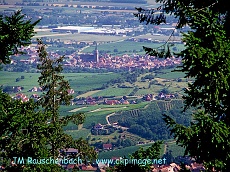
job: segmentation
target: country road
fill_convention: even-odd
[[[115,115],[115,113],[112,113],[106,116],[106,120],[108,125],[112,125],[109,121],[109,117],[113,115]],[[129,128],[125,127],[124,127],[116,125],[117,128],[122,128],[120,129],[126,130]],[[114,127],[115,127],[115,126],[114,125]]]
[[[112,125],[111,124],[109,121],[109,117],[115,114],[116,113],[112,113],[106,116],[106,120],[108,125]]]

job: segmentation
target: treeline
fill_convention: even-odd
[[[110,119],[111,122],[117,122],[118,120],[119,125],[130,128],[128,130],[128,131],[134,134],[136,134],[144,138],[152,140],[164,140],[172,138],[169,131],[166,126],[164,120],[163,122],[162,115],[163,113],[168,115],[174,119],[176,120],[176,122],[184,125],[187,126],[189,125],[191,120],[191,116],[189,112],[183,113],[182,112],[183,101],[181,100],[173,100],[169,102],[167,101],[155,101],[150,104],[146,109],[128,111],[124,111],[119,114],[115,116],[111,116]]]

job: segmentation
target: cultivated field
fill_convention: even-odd
[[[72,73],[64,74],[65,79],[69,81],[70,85],[76,92],[81,91],[87,92],[83,94],[77,96],[79,97],[96,96],[113,96],[117,97],[126,95],[126,96],[130,94],[136,86],[140,89],[134,94],[137,96],[141,96],[145,94],[158,94],[160,90],[164,88],[168,88],[171,92],[180,91],[187,86],[187,82],[184,78],[184,74],[179,72],[169,72],[172,70],[166,70],[162,73],[156,73],[154,80],[158,82],[158,84],[154,84],[149,86],[149,81],[141,82],[140,78],[145,75],[141,75],[136,82],[132,85],[128,83],[123,83],[134,88],[119,88],[115,86],[111,87],[101,90],[97,89],[102,87],[103,84],[105,84],[112,79],[118,78],[121,75],[117,73]],[[28,73],[12,72],[8,72],[0,71],[1,75],[0,77],[2,85],[17,86],[23,86],[24,88],[21,93],[31,94],[33,93],[28,92],[32,87],[38,86],[38,77],[41,75],[38,73]],[[22,79],[18,82],[16,82],[16,78],[21,78],[22,75],[26,79]],[[182,82],[178,82],[175,80],[182,77]]]
[[[145,54],[144,49],[143,51],[143,46],[153,48],[157,48],[163,45],[165,43],[152,43],[142,42],[124,41],[115,41],[117,42],[112,42],[106,43],[99,45],[98,46],[98,50],[103,50],[111,53],[112,54],[131,54],[136,53],[140,54]],[[96,48],[94,47],[88,47],[83,50],[84,53],[90,53]],[[178,50],[174,52],[177,52],[183,49],[183,45],[181,44],[175,44],[175,46],[177,49]],[[116,48],[116,53],[115,51]]]
[[[45,37],[55,39],[60,39],[61,41],[65,41],[69,40],[81,42],[81,41],[88,42],[93,42],[95,41],[99,43],[102,42],[108,42],[119,41],[124,40],[124,37],[119,36],[101,35],[84,34],[78,33],[73,33],[75,34],[69,33],[62,33],[47,31],[35,31],[38,33],[32,38],[40,38]]]
[[[62,74],[65,76],[65,80],[68,80],[70,84],[71,88],[72,88],[76,91],[90,91],[97,88],[102,87],[102,85],[106,83],[112,79],[114,79],[120,76],[120,74],[109,72],[111,73],[104,73],[100,74],[96,73],[68,73]],[[0,71],[1,77],[0,75],[1,85],[18,86],[23,86],[24,88],[25,89],[21,92],[23,93],[27,93],[32,87],[37,86],[38,86],[38,77],[41,75],[38,73],[32,73],[14,72],[10,72]],[[16,82],[16,78],[21,78],[23,75],[26,79],[22,79],[18,82]]]

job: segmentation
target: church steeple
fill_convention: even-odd
[[[99,53],[98,49],[97,42],[96,43],[94,53],[94,57],[96,62],[98,63],[99,61]]]

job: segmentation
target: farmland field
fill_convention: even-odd
[[[94,89],[96,89],[102,87],[103,84],[105,84],[112,79],[114,79],[120,76],[120,74],[116,73],[104,73],[100,74],[96,73],[75,73],[70,76],[70,74],[65,75],[67,76],[66,79],[68,79],[72,88],[77,91],[91,91]]]
[[[162,74],[158,74],[157,77],[165,79],[171,79],[184,78],[185,76],[185,74],[181,72],[172,72],[173,69],[172,68],[170,72],[170,70],[166,73]]]
[[[160,47],[163,43],[152,43],[142,42],[124,41],[115,41],[117,42],[113,42],[101,44],[98,45],[98,49],[99,51],[102,50],[110,52],[113,54],[128,54],[135,52],[138,52],[140,55],[140,51],[142,54],[146,54],[145,53],[143,49],[143,46],[147,47],[156,48]],[[88,53],[92,52],[95,48],[96,47],[88,47],[83,50],[84,53]],[[176,52],[183,49],[183,45],[181,44],[175,44],[175,46],[177,49],[178,50],[174,52]],[[117,52],[115,53],[115,48]]]
[[[109,88],[102,90],[92,95],[92,96],[96,97],[94,96],[121,96],[128,95],[132,92],[133,88]]]
[[[117,41],[124,40],[124,38],[119,36],[100,35],[85,34],[77,33],[73,34],[69,33],[62,33],[62,34],[54,32],[44,31],[39,31],[41,32],[37,32],[37,34],[33,37],[36,38],[45,37],[55,39],[60,39],[61,41],[68,40],[72,40],[82,42],[80,41],[89,42],[94,42],[92,41],[101,42],[106,42]]]
[[[98,88],[101,88],[103,84],[105,84],[112,79],[118,78],[121,75],[117,73],[68,73],[64,73],[65,79],[69,80],[70,86],[76,91],[74,92],[81,91],[87,92],[77,97],[98,96],[122,96],[130,94],[133,90],[133,88],[122,88],[110,87],[102,90],[98,90]],[[139,81],[134,84],[140,89],[134,94],[138,96],[145,94],[157,94],[161,90],[166,87],[173,92],[174,91],[181,91],[181,89],[187,86],[187,82],[182,82],[172,81],[171,79],[183,78],[184,74],[179,72],[169,72],[173,69],[169,69],[162,73],[157,73],[156,76],[157,76],[154,80],[158,81],[159,85],[154,84],[149,87],[149,82],[141,82]],[[22,90],[22,93],[31,94],[27,91],[35,86],[39,86],[37,81],[40,74],[36,73],[8,72],[2,71],[0,73],[1,85],[19,86],[23,86],[25,90]],[[16,81],[17,78],[21,78],[22,75],[26,78],[21,80],[17,82]],[[169,79],[171,81],[163,81]]]
[[[116,78],[120,76],[121,75],[117,73],[113,73],[109,72],[111,73],[101,73],[103,74],[95,73],[64,73],[63,75],[65,76],[65,80],[69,80],[70,85],[73,90],[77,91],[89,91],[96,88],[100,87],[105,83],[112,79]],[[18,86],[23,86],[24,88],[25,89],[21,92],[23,93],[27,93],[29,89],[30,89],[35,86],[38,86],[38,77],[41,75],[38,73],[32,73],[14,72],[10,72],[0,71],[1,77],[0,75],[1,85]],[[26,79],[22,79],[18,82],[16,82],[16,78],[20,78],[22,76],[26,77],[24,78]]]
[[[93,105],[83,106],[61,106],[60,110],[60,114],[63,116],[69,115],[73,113],[84,113],[86,116],[85,123],[84,121],[83,127],[85,128],[89,128],[93,122],[98,123],[107,124],[106,117],[109,114],[123,110],[128,110],[144,108],[149,102],[143,102],[138,104],[120,105],[97,105],[91,106]],[[79,108],[79,110],[75,112],[70,112],[75,109],[78,108]],[[73,124],[69,124],[69,126],[74,126]]]
[[[115,49],[116,49],[121,52],[123,51],[127,51],[127,52],[135,50],[138,51],[143,50],[143,46],[153,46],[157,47],[163,44],[154,43],[156,44],[150,43],[139,42],[125,41],[121,41],[117,42],[109,43],[98,45],[98,50],[104,50],[113,52],[114,50]],[[88,47],[90,48],[86,48],[83,52],[92,52],[94,47]]]
[[[64,132],[70,135],[75,139],[81,138],[81,137],[85,139],[86,139],[89,134],[90,134],[90,130],[88,129],[83,129],[79,130],[68,130]]]

